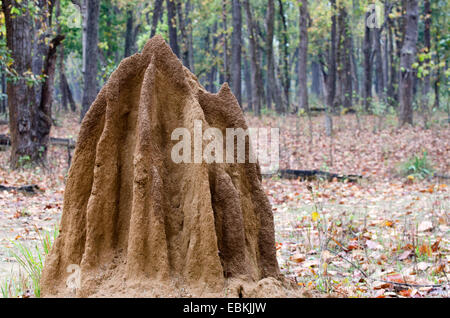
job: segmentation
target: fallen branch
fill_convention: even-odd
[[[0,185],[0,191],[17,191],[31,194],[35,194],[37,190],[38,191],[41,191],[39,187],[36,185],[26,185],[17,187],[15,186],[10,186]]]
[[[319,179],[324,179],[330,181],[336,179],[339,181],[343,181],[347,180],[351,182],[357,182],[359,179],[363,179],[361,175],[343,175],[332,173],[327,172],[319,170],[299,170],[287,169],[285,170],[280,170],[279,173],[280,177],[286,179],[294,179],[307,180],[309,181]]]
[[[51,145],[68,147],[70,149],[74,149],[76,144],[76,143],[73,139],[67,138],[57,138],[51,137],[50,139],[50,143]],[[11,145],[11,141],[9,136],[2,134],[0,134],[0,145],[10,146]]]

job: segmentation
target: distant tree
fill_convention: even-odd
[[[169,33],[169,42],[172,49],[175,54],[179,57],[180,57],[180,55],[178,43],[177,26],[176,15],[176,6],[175,1],[177,0],[166,0],[167,10],[168,23]]]
[[[399,117],[400,125],[404,125],[406,123],[413,124],[413,92],[414,74],[412,66],[416,59],[418,32],[418,0],[406,0],[405,22],[403,46],[401,50],[400,67],[399,96],[400,118]]]
[[[8,104],[10,120],[9,125],[11,137],[11,148],[10,164],[13,169],[18,168],[26,164],[45,164],[50,131],[52,124],[51,111],[57,48],[64,37],[59,35],[52,39],[48,45],[44,38],[49,36],[50,32],[46,32],[44,37],[37,35],[49,29],[52,23],[51,14],[53,7],[42,3],[42,7],[38,8],[34,7],[35,4],[27,0],[18,1],[10,0],[4,0],[1,5],[4,14],[6,30],[7,46],[11,54],[14,72],[7,84]],[[33,20],[40,20],[35,24],[44,30],[37,30],[33,24]]]
[[[242,19],[241,4],[240,0],[232,0],[232,23],[233,29],[231,43],[232,48],[231,59],[231,84],[232,90],[237,100],[242,108],[241,85],[241,57],[242,25]]]
[[[267,66],[267,106],[270,110],[272,101],[276,102],[275,103],[275,108],[278,113],[284,112],[284,107],[281,92],[277,83],[277,79],[275,75],[274,50],[273,44],[274,34],[274,23],[275,9],[273,0],[268,0],[267,12],[266,19],[266,44]]]
[[[152,20],[151,31],[150,36],[153,37],[156,33],[157,26],[161,16],[162,12],[162,10],[163,0],[155,0],[154,5]]]
[[[250,54],[251,58],[252,72],[252,81],[253,85],[252,92],[252,103],[254,108],[255,114],[259,116],[261,114],[262,102],[264,98],[264,89],[263,82],[259,60],[257,37],[256,28],[252,14],[252,9],[251,11],[249,0],[244,0],[244,6],[246,14],[247,20],[247,26],[249,37]]]
[[[286,105],[286,110],[289,110],[290,106],[290,96],[289,92],[290,88],[289,60],[289,48],[288,31],[283,2],[283,0],[278,0],[279,12],[279,16],[281,19],[282,26],[281,43],[283,49],[281,53],[280,53],[282,61],[281,66],[282,64],[282,74],[283,72],[282,81],[282,86],[283,86]]]
[[[298,68],[299,76],[299,107],[305,111],[309,111],[308,99],[307,78],[307,67],[308,45],[308,0],[301,0],[299,3],[299,21],[300,30],[299,59],[299,70]]]
[[[99,12],[100,0],[87,0],[87,27],[86,50],[86,68],[84,74],[84,85],[82,101],[82,107],[80,117],[81,121],[84,117],[84,116],[95,99],[97,95],[97,75],[98,71],[97,67],[98,59],[98,41],[99,19]]]

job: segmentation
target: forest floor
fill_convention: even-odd
[[[359,174],[364,178],[357,183],[340,182],[287,180],[276,177],[263,177],[263,184],[273,208],[275,224],[277,253],[281,272],[312,292],[348,297],[448,297],[450,258],[450,230],[449,226],[450,196],[447,179],[409,177],[400,174],[400,168],[407,160],[427,152],[428,160],[436,172],[448,176],[450,168],[450,126],[435,124],[429,129],[414,127],[395,128],[395,120],[386,118],[380,131],[378,119],[371,116],[344,115],[334,118],[334,135],[332,139],[324,134],[324,116],[313,117],[310,124],[306,118],[265,116],[261,118],[246,116],[250,127],[280,127],[280,169],[319,169],[340,174]],[[49,150],[49,163],[47,169],[37,168],[12,172],[8,167],[9,150],[0,151],[0,184],[12,186],[35,184],[41,189],[38,193],[31,195],[15,191],[0,191],[0,284],[11,275],[17,275],[18,265],[10,254],[15,242],[35,244],[38,239],[38,231],[53,231],[59,222],[62,210],[64,190],[68,167],[67,148],[51,146]],[[59,125],[52,130],[52,137],[76,138],[79,130],[78,116],[69,115],[58,119]],[[7,133],[7,126],[0,126],[0,133]]]

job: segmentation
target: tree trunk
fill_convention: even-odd
[[[278,88],[277,81],[275,75],[275,68],[273,47],[274,27],[274,0],[268,0],[268,4],[266,20],[266,28],[267,32],[266,37],[267,70],[267,89],[268,87],[267,96],[267,107],[271,109],[272,100],[275,104],[275,108],[278,113],[283,113],[284,107],[281,96],[281,92]]]
[[[13,67],[19,75],[19,79],[14,82],[8,81],[7,87],[9,114],[9,128],[11,136],[11,149],[10,162],[11,168],[15,169],[28,163],[37,163],[41,161],[37,140],[37,136],[35,120],[36,103],[33,86],[28,86],[25,78],[23,77],[24,73],[32,69],[32,29],[30,13],[28,7],[29,0],[23,0],[19,2],[12,0],[2,0],[2,7],[5,19],[7,46],[11,53],[11,56],[14,62]],[[14,7],[24,11],[19,15],[13,15],[10,8]]]
[[[282,23],[283,28],[282,33],[282,39],[281,44],[283,48],[282,55],[281,53],[282,59],[282,63],[280,63],[283,67],[282,66],[283,71],[282,84],[284,91],[286,106],[286,110],[289,111],[290,107],[290,96],[289,92],[290,88],[289,62],[289,48],[288,33],[286,19],[284,13],[283,0],[278,0],[279,8],[279,13]]]
[[[98,51],[98,33],[99,11],[100,0],[87,0],[87,29],[86,50],[86,54],[89,58],[86,59],[86,68],[84,74],[84,86],[82,102],[82,107],[80,117],[81,121],[97,95],[97,73]]]
[[[43,73],[46,78],[41,90],[42,94],[37,115],[37,136],[39,147],[40,145],[39,151],[44,159],[47,152],[47,146],[49,142],[51,126],[52,126],[52,106],[53,98],[54,76],[56,64],[57,50],[58,46],[65,37],[61,35],[58,35],[51,41],[44,65],[44,69]]]
[[[425,67],[425,71],[428,72],[423,78],[422,94],[421,107],[423,108],[426,124],[429,118],[430,109],[429,108],[429,95],[431,87],[430,79],[430,75],[431,71],[429,66],[430,60],[430,56],[427,56],[424,60]],[[431,15],[432,13],[431,9],[430,0],[424,0],[424,49],[426,54],[430,54],[431,44],[431,36],[430,32],[431,24]]]
[[[175,0],[166,0],[167,10],[168,21],[169,31],[169,42],[172,49],[176,56],[180,58],[180,57],[177,34],[176,10]]]
[[[228,46],[228,37],[227,8],[227,1],[223,0],[222,1],[222,23],[223,31],[222,35],[223,55],[223,82],[230,82],[230,58]]]
[[[250,6],[249,0],[244,0],[244,6],[246,14],[247,20],[247,27],[249,35],[249,41],[250,51],[252,70],[252,83],[254,83],[254,86],[252,90],[252,103],[254,107],[256,116],[261,115],[262,101],[264,94],[262,76],[260,67],[259,62],[258,49],[256,29],[254,23]]]
[[[329,58],[328,64],[329,70],[327,77],[327,104],[330,111],[334,111],[334,103],[336,91],[336,48],[337,44],[336,17],[337,12],[336,11],[336,0],[332,0],[330,1],[333,11],[331,19],[332,21],[331,30],[331,38]]]
[[[215,22],[213,26],[212,33],[211,32],[212,42],[212,46],[210,49],[210,53],[214,60],[210,66],[209,77],[209,86],[208,90],[214,93],[216,90],[215,85],[215,81],[217,74],[217,64],[215,60],[216,55],[217,57],[217,52],[216,48],[218,40],[217,35],[216,37],[217,27],[217,22]]]
[[[398,76],[395,57],[394,44],[395,39],[394,38],[393,29],[394,25],[392,19],[388,16],[386,21],[387,35],[389,54],[390,73],[387,93],[388,97],[388,101],[391,106],[395,105],[398,100],[398,96],[397,96],[395,87],[397,83]]]
[[[187,46],[188,54],[188,67],[193,73],[195,68],[194,63],[194,58],[193,37],[193,32],[192,23],[190,15],[192,10],[192,5],[191,0],[187,0],[186,2],[185,9],[186,25],[188,36],[187,34],[187,38],[188,48]]]
[[[312,93],[318,98],[321,99],[322,97],[322,90],[320,78],[320,67],[319,63],[313,60],[312,62],[311,60],[312,81],[311,88]]]
[[[372,31],[374,36],[373,39],[375,59],[376,88],[376,92],[379,99],[384,101],[385,100],[384,96],[385,92],[384,75],[383,62],[382,56],[381,41],[381,36],[382,28],[376,28]]]
[[[244,77],[246,96],[247,105],[247,109],[252,110],[253,110],[252,95],[252,91],[253,87],[251,79],[251,71],[248,51],[245,47],[244,52]]]
[[[133,21],[134,19],[133,14],[133,10],[129,9],[126,11],[127,19],[125,37],[125,39],[124,58],[128,57],[132,55],[133,43]]]
[[[181,58],[183,62],[184,66],[188,67],[189,69],[189,59],[188,42],[188,38],[186,32],[186,27],[185,23],[186,19],[185,19],[183,11],[182,3],[181,1],[177,1],[176,9],[177,11],[178,23],[180,31],[181,37]]]
[[[299,53],[299,66],[298,70],[299,74],[299,107],[309,113],[308,97],[307,78],[307,66],[308,44],[308,30],[307,32],[308,24],[308,0],[301,0],[299,10],[299,17],[300,21],[299,24],[300,32]]]
[[[372,50],[371,46],[372,30],[366,23],[365,28],[363,48],[364,60],[364,83],[363,88],[364,86],[363,94],[364,104],[364,108],[367,112],[371,112],[372,88],[372,67],[371,54]],[[368,21],[369,17],[374,13],[367,11],[365,17],[365,21]]]
[[[239,104],[242,108],[241,85],[241,48],[242,34],[241,36],[242,28],[242,21],[241,4],[240,0],[232,0],[232,25],[233,29],[232,34],[232,40],[231,47],[232,45],[231,62],[231,73],[232,79],[231,84],[232,90]]]
[[[400,116],[400,125],[404,125],[406,123],[413,124],[413,85],[414,79],[412,65],[416,58],[416,47],[418,36],[418,0],[407,0],[406,6],[405,29],[403,45],[401,50],[400,69],[399,96]]]
[[[342,57],[342,63],[343,69],[342,76],[343,74],[342,83],[343,105],[344,108],[348,108],[352,107],[353,88],[352,83],[352,63],[351,58],[353,54],[352,49],[352,38],[347,11],[344,7],[341,11],[343,18],[343,26],[344,30],[343,35],[343,45],[342,50],[344,53]]]
[[[156,33],[157,25],[162,13],[162,10],[163,0],[155,0],[154,9],[153,11],[152,22],[150,37],[153,37]]]

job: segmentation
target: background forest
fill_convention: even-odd
[[[101,88],[123,59],[141,50],[149,38],[159,33],[169,43],[173,51],[208,91],[217,92],[224,82],[228,82],[251,127],[280,127],[280,168],[285,169],[311,169],[360,176],[361,182],[340,182],[336,180],[287,180],[276,176],[264,178],[263,184],[273,207],[276,226],[278,255],[282,272],[313,292],[355,297],[448,297],[449,243],[449,192],[446,184],[450,168],[450,113],[449,92],[450,2],[443,0],[182,0],[0,0],[0,191],[0,242],[7,250],[0,250],[0,274],[8,277],[1,285],[3,296],[39,296],[39,277],[43,259],[27,261],[27,242],[44,242],[37,250],[44,255],[57,231],[68,168],[81,121]],[[20,256],[29,267],[26,275],[9,272],[11,263],[21,263]],[[22,188],[31,184],[36,188]]]
[[[253,0],[241,1],[197,0],[114,1],[23,0],[19,1],[2,1],[1,30],[1,112],[6,119],[8,115],[7,99],[11,100],[9,112],[13,121],[25,120],[30,124],[26,133],[11,132],[13,146],[12,165],[18,165],[20,157],[27,156],[34,161],[45,155],[52,114],[69,109],[83,117],[99,90],[122,59],[139,51],[150,37],[159,33],[168,41],[175,53],[209,91],[216,92],[223,82],[229,82],[234,93],[244,110],[259,115],[263,112],[290,113],[307,113],[311,110],[326,110],[326,114],[337,114],[349,111],[369,113],[382,117],[387,113],[398,112],[400,125],[413,122],[413,114],[415,110],[426,126],[435,111],[449,112],[448,100],[449,2],[436,0],[412,1],[321,1]],[[331,133],[331,115],[328,119],[327,132]],[[31,110],[21,108],[33,103]]]

